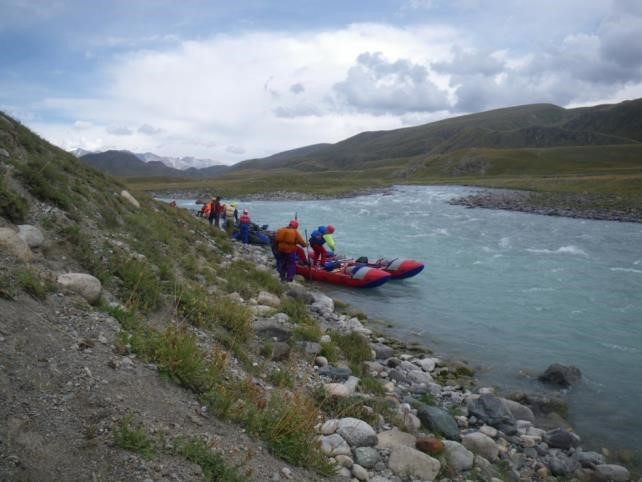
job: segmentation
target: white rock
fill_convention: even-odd
[[[314,301],[311,306],[312,309],[321,313],[332,313],[334,310],[334,302],[331,298],[324,294],[317,291],[311,293],[313,297]]]
[[[369,480],[369,477],[368,472],[365,468],[360,465],[356,464],[353,464],[352,469],[352,475],[358,479],[361,480]]]
[[[257,304],[264,305],[274,307],[280,307],[281,301],[279,297],[271,293],[264,291],[260,291],[257,297]]]
[[[421,370],[410,370],[407,375],[408,380],[418,384],[428,384],[433,382],[432,376],[428,373]]]
[[[516,420],[525,420],[533,422],[535,419],[533,412],[530,408],[517,402],[503,398],[500,399],[504,405],[512,414]]]
[[[390,382],[386,382],[383,386],[384,390],[388,393],[393,393],[395,390],[395,385],[394,383],[389,381]]]
[[[351,478],[352,474],[350,470],[351,469],[345,468],[347,467],[342,467],[337,471],[337,475],[341,477],[347,478]]]
[[[57,280],[58,284],[65,289],[79,294],[89,302],[92,303],[98,301],[101,294],[102,286],[99,280],[93,276],[83,273],[66,273],[58,276]]]
[[[37,227],[30,225],[18,225],[18,236],[25,241],[26,244],[31,248],[36,248],[41,247],[44,242],[44,236],[42,232]]]
[[[381,449],[391,448],[402,445],[413,448],[415,447],[416,437],[406,432],[402,432],[396,428],[382,432],[378,434],[378,442],[376,448]]]
[[[320,432],[324,435],[329,435],[335,433],[338,427],[338,423],[339,423],[338,419],[330,419],[323,423],[320,428]]]
[[[322,345],[325,344],[331,343],[331,337],[328,335],[322,335],[319,341]]]
[[[418,431],[421,427],[421,421],[413,413],[407,412],[402,414],[403,423],[405,428],[410,432],[414,432]]]
[[[329,456],[333,456],[344,455],[351,456],[351,451],[350,447],[346,441],[341,435],[335,433],[327,436],[323,436],[320,438],[321,444],[321,449],[323,453]]]
[[[525,420],[516,420],[515,425],[519,433],[524,435],[527,434],[529,429],[532,425],[531,421]]]
[[[339,425],[337,431],[350,445],[355,447],[368,446],[373,446],[377,444],[377,435],[373,428],[366,422],[352,417],[347,417],[339,420]]]
[[[350,388],[345,385],[341,383],[328,383],[323,385],[324,390],[327,395],[331,397],[345,398],[351,396],[354,392],[354,390],[350,390]]]
[[[479,395],[488,394],[495,394],[495,389],[492,387],[483,387],[478,390]]]
[[[273,311],[273,308],[269,306],[263,305],[254,305],[249,308],[253,311],[254,314],[259,316],[263,316]]]
[[[320,367],[324,367],[328,366],[329,363],[326,357],[322,356],[317,356],[315,359],[315,365]]]
[[[474,432],[462,436],[462,443],[466,448],[479,455],[493,462],[497,459],[499,450],[494,440],[480,432]]]
[[[486,425],[481,426],[478,431],[489,437],[494,438],[497,436],[498,432],[496,428]]]
[[[419,367],[420,365],[422,369],[427,372],[431,372],[435,369],[436,363],[437,360],[433,358],[425,358],[423,359],[418,361]]]
[[[0,228],[0,252],[8,253],[20,260],[26,262],[32,260],[32,253],[28,245],[16,232],[9,228]]]
[[[457,442],[448,440],[444,440],[444,449],[448,465],[454,468],[458,472],[469,470],[473,467],[474,459],[474,454],[463,446],[463,445]]]
[[[392,449],[388,463],[389,468],[396,474],[403,477],[410,476],[417,479],[430,481],[434,480],[441,468],[440,462],[436,459],[415,449],[405,446],[397,446]]]
[[[335,458],[338,464],[342,466],[347,468],[351,468],[353,465],[353,460],[350,456],[344,455],[337,455]]]
[[[369,482],[391,482],[390,479],[379,475],[378,475],[369,480],[371,481]]]
[[[137,208],[140,208],[140,204],[127,190],[123,190],[120,194],[122,197],[130,203]]]

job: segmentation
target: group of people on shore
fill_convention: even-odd
[[[307,243],[298,231],[299,222],[295,219],[290,221],[288,225],[280,228],[275,233],[273,239],[272,249],[276,259],[277,270],[282,281],[292,282],[296,271],[296,267],[297,263],[304,264],[315,267],[324,266],[331,253],[326,250],[324,246],[325,244],[334,251],[336,245],[332,236],[335,231],[333,225],[320,226],[312,233]],[[305,249],[309,244],[313,251],[309,260]]]
[[[208,202],[203,203],[201,210],[196,214],[208,220],[210,225],[220,229],[224,229],[231,235],[235,226],[239,226],[240,239],[243,244],[249,244],[249,230],[251,222],[248,210],[244,208],[240,216],[235,202],[231,202],[227,205],[221,201],[220,196],[215,196]]]

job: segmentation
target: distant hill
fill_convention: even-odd
[[[364,132],[334,144],[317,144],[275,154],[269,157],[245,161],[233,166],[232,170],[289,168],[303,171],[324,170],[353,170],[368,169],[371,164],[380,166],[383,160],[391,163],[420,156],[428,157],[442,155],[468,149],[500,149],[547,148],[578,146],[627,145],[642,143],[642,98],[613,105],[601,105],[587,108],[567,109],[551,104],[537,104],[511,107],[447,119],[419,126],[386,131]]]
[[[183,170],[167,166],[160,160],[150,160],[147,162],[140,159],[139,155],[123,150],[110,150],[99,153],[93,153],[82,155],[79,159],[94,168],[111,175],[124,178],[135,177],[192,178],[201,178],[214,177],[226,171],[229,166],[221,165],[216,165],[203,168],[191,168]],[[160,155],[154,157],[161,159]]]

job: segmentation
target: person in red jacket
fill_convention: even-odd
[[[277,266],[281,279],[290,282],[293,280],[296,270],[297,246],[308,246],[305,241],[298,231],[298,221],[292,219],[288,226],[280,228],[276,231],[275,236],[276,249],[278,253]]]
[[[249,214],[247,209],[244,209],[242,214],[239,219],[240,238],[243,244],[249,244],[249,235],[250,219]]]

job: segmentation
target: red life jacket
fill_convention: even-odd
[[[249,224],[250,222],[250,218],[248,214],[242,214],[239,219],[239,223],[242,224]]]

